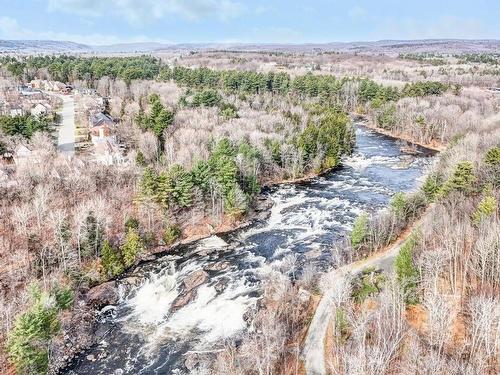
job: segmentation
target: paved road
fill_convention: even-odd
[[[75,134],[76,130],[74,117],[75,113],[74,104],[74,100],[72,96],[66,95],[55,95],[63,100],[63,104],[62,108],[59,112],[62,118],[61,126],[59,126],[58,141],[58,150],[62,153],[69,155],[74,155],[75,151]]]
[[[305,363],[306,375],[326,375],[326,368],[324,354],[325,349],[324,346],[327,330],[333,311],[332,290],[325,291],[316,309],[315,314],[310,324],[302,353],[302,357]],[[322,277],[328,278],[328,285],[333,285],[342,283],[345,276],[349,274],[356,274],[360,272],[364,269],[372,266],[387,271],[391,270],[395,258],[399,252],[402,243],[406,240],[407,236],[403,236],[387,250],[360,261],[349,264],[334,270]],[[419,225],[418,221],[414,226]]]

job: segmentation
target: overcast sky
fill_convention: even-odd
[[[290,43],[346,41],[363,41],[387,39],[453,38],[484,39],[500,39],[500,0],[328,0],[294,1],[290,0],[71,0],[0,0],[0,39],[68,40],[88,44],[109,44],[125,42],[149,42],[153,41],[170,43],[191,42],[271,42]]]

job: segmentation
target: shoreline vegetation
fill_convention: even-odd
[[[312,180],[327,174],[333,173],[338,166],[317,174],[311,173],[302,177],[275,182],[262,186],[261,192],[259,192],[256,198],[259,202],[259,206],[257,210],[253,210],[246,216],[244,221],[238,222],[234,222],[234,225],[223,228],[219,230],[214,229],[211,233],[199,236],[185,238],[169,246],[157,246],[147,253],[145,259],[140,259],[130,268],[123,273],[114,278],[108,279],[94,286],[93,289],[99,289],[102,285],[122,279],[126,279],[138,267],[142,265],[156,260],[174,251],[181,246],[189,245],[210,237],[214,235],[217,236],[240,230],[251,225],[257,221],[265,220],[269,215],[272,207],[272,203],[265,195],[265,191],[271,189],[284,185],[300,183],[307,183]],[[404,234],[410,230],[412,224],[411,222],[406,225],[401,234],[393,241],[385,245],[384,249],[379,249],[374,253],[365,258],[361,258],[352,264],[361,263],[379,255],[383,253],[403,238]],[[359,125],[385,136],[389,136],[395,139],[400,139],[396,136],[386,132],[377,132],[378,128],[372,128],[364,124]],[[308,320],[314,313],[314,309],[308,308],[303,319]],[[303,342],[307,333],[307,327],[303,328],[300,341]],[[94,341],[90,346],[96,345],[97,341]],[[288,343],[293,346],[295,342]],[[87,292],[92,294],[92,289]],[[428,150],[438,151],[431,148]],[[79,354],[75,352],[74,356]],[[80,353],[85,351],[84,348]],[[426,148],[423,144],[422,147]]]
[[[42,150],[43,168],[25,171],[15,180],[30,187],[28,195],[18,184],[5,192],[10,205],[2,204],[8,247],[21,249],[20,279],[9,293],[14,296],[2,334],[10,330],[7,349],[18,371],[57,371],[70,357],[92,342],[93,316],[90,305],[75,309],[76,301],[85,301],[89,289],[120,278],[153,254],[148,249],[162,249],[158,255],[170,251],[177,242],[183,244],[252,224],[252,214],[265,218],[270,203],[262,198],[262,188],[276,180],[280,184],[303,182],[334,169],[353,148],[353,136],[347,113],[358,114],[366,119],[365,127],[385,135],[440,152],[437,163],[417,194],[395,194],[387,213],[372,217],[363,214],[356,220],[350,239],[334,250],[340,265],[372,256],[388,246],[418,218],[423,217],[423,228],[409,236],[396,259],[396,288],[374,269],[347,283],[335,309],[332,338],[335,344],[329,346],[332,367],[347,369],[349,350],[373,351],[385,338],[381,326],[395,324],[399,327],[392,351],[398,352],[402,342],[426,353],[429,363],[486,369],[494,369],[490,338],[486,333],[493,323],[465,311],[475,306],[486,314],[495,302],[489,291],[498,289],[498,267],[491,263],[495,238],[486,228],[498,229],[499,169],[498,98],[484,90],[460,84],[461,80],[431,81],[425,76],[397,86],[387,86],[369,77],[335,76],[330,74],[274,72],[262,73],[247,70],[170,66],[153,57],[80,58],[71,56],[18,58],[0,58],[0,69],[18,80],[27,81],[40,76],[93,88],[110,98],[107,110],[120,120],[118,138],[124,143],[134,164],[128,171],[88,164],[59,166],[51,142],[40,132],[27,132],[6,122],[10,131],[0,137],[0,149],[10,151],[23,142]],[[288,323],[287,311],[275,311],[271,300],[264,302],[256,324],[264,324],[266,315],[274,314],[286,323],[285,341],[296,341],[308,320],[309,304]],[[358,342],[352,332],[363,312],[375,310],[377,330],[368,332],[374,340]],[[415,328],[408,340],[401,338],[406,329],[403,311],[424,309],[430,326]],[[466,332],[454,349],[448,328],[468,319],[483,336],[478,340]],[[286,298],[297,298],[301,288],[316,290],[316,282],[295,282]],[[383,370],[412,359],[388,355]],[[85,202],[75,207],[54,194],[54,186],[61,185],[63,198]],[[450,235],[440,245],[439,234],[433,228],[434,220]],[[452,294],[461,305],[437,305]],[[230,353],[226,350],[216,357],[215,367],[227,360]],[[80,181],[71,180],[72,175],[87,169],[90,173]],[[282,367],[283,353],[267,368]],[[466,231],[479,245],[460,240]],[[438,320],[447,313],[455,318],[454,322]],[[399,311],[391,317],[384,315],[387,307]],[[28,287],[28,276],[43,288]],[[465,362],[455,355],[461,351],[469,354]],[[458,267],[447,273],[447,261]],[[401,294],[396,301],[386,290]],[[480,351],[476,354],[469,352],[469,346]],[[431,213],[422,213],[432,203]],[[68,283],[69,289],[54,287]],[[433,263],[434,255],[442,259]]]

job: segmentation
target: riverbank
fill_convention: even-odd
[[[332,317],[334,309],[332,294],[331,289],[323,291],[320,301],[312,317],[303,346],[302,356],[307,375],[327,375],[326,365],[329,359],[328,357],[329,351],[334,345],[332,341],[333,336],[328,334],[329,328],[333,326]],[[413,230],[421,224],[427,210],[417,220],[406,227],[396,240],[376,253],[365,258],[345,265],[330,272],[322,276],[324,280],[328,280],[325,285],[340,284],[344,282],[345,277],[355,275],[370,267],[379,268],[387,272],[391,269],[394,261],[406,239],[412,234]]]
[[[430,143],[426,143],[420,142],[414,139],[410,136],[406,134],[400,133],[396,133],[392,131],[378,127],[376,124],[371,121],[364,115],[355,113],[350,116],[359,121],[362,121],[362,125],[380,134],[390,137],[394,139],[404,141],[433,151],[440,152],[444,151],[447,147],[446,144],[441,143],[436,140],[432,140]]]
[[[179,259],[184,250],[183,246],[187,245],[214,234],[219,235],[237,230],[245,227],[260,219],[264,221],[272,211],[273,215],[271,222],[273,223],[271,230],[278,232],[284,230],[287,226],[285,218],[281,215],[280,210],[276,211],[275,209],[271,210],[272,206],[272,202],[269,197],[270,194],[274,196],[273,201],[276,201],[277,207],[284,207],[286,213],[286,207],[290,207],[290,203],[295,204],[306,201],[305,197],[302,192],[309,189],[309,184],[301,183],[316,178],[317,174],[310,174],[299,179],[295,179],[292,183],[289,179],[278,184],[267,184],[262,193],[257,200],[258,206],[243,222],[233,222],[231,226],[227,226],[223,228],[216,228],[205,236],[190,237],[186,237],[174,246],[154,247],[154,251],[143,257],[139,263],[119,278],[121,279],[138,275],[132,275],[139,265],[150,262],[153,267],[156,260],[166,255],[173,254],[175,259]],[[313,185],[318,191],[326,194],[324,197],[326,198],[332,194],[337,195],[341,191],[333,187],[340,183],[349,188],[349,185],[355,191],[359,191],[359,185],[354,182],[358,180],[360,171],[355,168],[340,168],[338,173],[334,173],[323,182],[334,180],[336,184],[332,185],[332,190],[323,185],[319,186]],[[358,140],[360,147],[365,147],[372,152],[375,150],[391,150],[389,154],[394,156],[399,148],[395,145],[393,141],[386,137],[378,137],[375,132],[363,130],[359,133]],[[304,207],[306,211],[298,210],[295,215],[300,214],[300,217],[306,221],[310,219],[316,220],[321,212],[325,210],[324,204],[325,204],[324,198],[317,196],[315,192],[310,198],[316,199],[321,206],[316,208],[313,206]],[[266,249],[262,249],[264,252],[268,247],[273,253],[277,245],[273,239],[274,233],[266,230],[263,232],[256,231],[260,233],[261,239],[253,237],[251,242],[258,241],[264,241]],[[337,211],[343,213],[339,216],[345,216],[345,209],[341,210],[337,209],[339,203],[343,201],[342,197],[331,197],[327,200],[333,204],[329,209],[332,213]],[[86,347],[91,347],[103,336],[94,334],[87,338],[89,345]],[[315,225],[324,226],[320,223],[340,223],[340,218],[333,217],[329,220],[315,222]],[[211,256],[203,253],[190,253],[193,258],[207,259]],[[373,142],[382,142],[385,146],[381,148],[373,148]],[[95,317],[98,311],[84,304]],[[311,231],[313,227],[301,227],[296,228],[300,231],[306,230]],[[381,173],[387,174],[391,169],[377,169]],[[371,183],[365,186],[367,189],[374,188],[377,183],[374,185]],[[88,337],[88,332],[92,333],[95,332],[95,327],[85,332]],[[290,198],[291,191],[299,199]],[[116,289],[116,282],[107,291]],[[86,353],[100,353],[100,351],[92,350]],[[116,299],[116,293],[111,292],[110,296]],[[85,302],[86,295],[82,295],[80,299]],[[293,185],[297,185],[282,188],[279,186],[288,185]],[[100,306],[113,303],[105,303],[104,299]],[[274,189],[278,190],[279,194],[274,194]],[[290,249],[291,245],[287,245],[285,249]],[[72,330],[68,328],[68,333],[72,334]],[[327,174],[332,172],[332,170],[324,172]],[[292,220],[295,224],[297,216]],[[314,243],[319,243],[317,237]],[[96,355],[92,358],[99,360]],[[278,224],[283,223],[285,228]],[[397,177],[400,172],[395,172]],[[398,191],[400,185],[396,184],[397,187]],[[311,235],[318,232],[312,231]],[[326,240],[329,244],[331,239]],[[357,160],[358,156],[353,156]],[[252,229],[250,233],[255,233]],[[238,242],[242,239],[238,237]],[[413,181],[411,177],[408,180]],[[72,340],[74,342],[81,340]],[[115,299],[114,304],[118,301]],[[286,202],[282,201],[286,198]],[[308,217],[313,214],[313,217]],[[226,253],[221,251],[221,254]],[[148,264],[148,269],[151,268]],[[376,158],[373,160],[380,160]],[[238,275],[237,281],[240,277]],[[101,288],[105,290],[108,288]],[[108,302],[114,302],[112,300]],[[96,326],[98,324],[94,322]],[[116,334],[112,334],[114,337]]]

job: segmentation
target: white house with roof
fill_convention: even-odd
[[[40,103],[37,103],[30,111],[31,115],[35,116],[36,117],[40,117],[45,115],[49,112],[48,111],[47,107]]]

